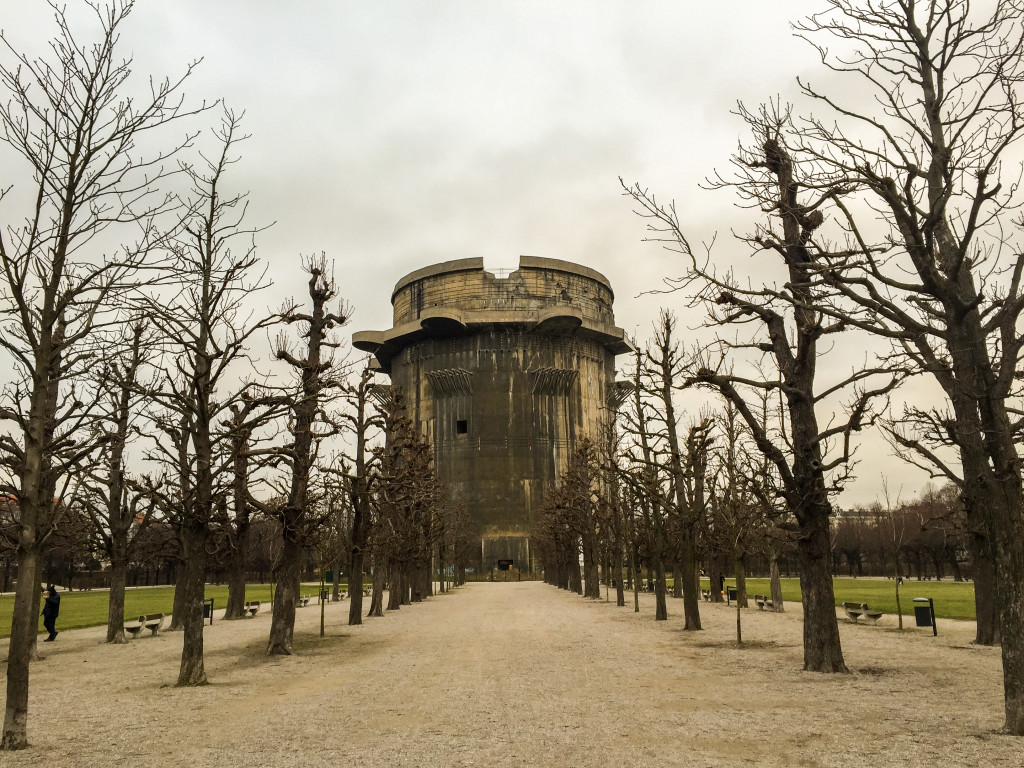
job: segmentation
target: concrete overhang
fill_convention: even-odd
[[[467,325],[463,321],[463,313],[449,308],[430,308],[422,311],[419,320],[422,329],[430,335],[445,337],[462,336],[468,333]]]
[[[353,334],[352,341],[356,348],[374,354],[385,372],[389,372],[391,359],[404,348],[422,339],[431,338],[455,338],[469,335],[475,331],[502,325],[520,327],[538,335],[578,337],[594,341],[616,355],[634,351],[632,344],[626,339],[624,330],[615,326],[591,323],[577,312],[559,308],[542,313],[540,320],[530,317],[530,313],[511,311],[481,311],[461,313],[450,310],[434,309],[426,311],[420,319],[397,326],[387,331],[361,331]]]
[[[352,334],[352,343],[354,347],[365,352],[374,353],[384,344],[384,332],[380,331],[359,331]]]

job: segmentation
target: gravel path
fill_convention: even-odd
[[[150,764],[161,766],[614,766],[1022,766],[1024,739],[1002,736],[1001,674],[997,649],[972,647],[973,624],[941,621],[937,639],[924,630],[895,631],[892,616],[873,627],[841,623],[845,656],[853,675],[827,676],[802,672],[800,606],[784,614],[743,611],[745,647],[735,648],[735,610],[702,603],[703,632],[682,633],[679,601],[669,602],[670,621],[653,622],[653,596],[643,595],[640,614],[604,601],[589,601],[536,582],[470,585],[355,627],[347,627],[348,602],[326,606],[327,637],[318,637],[320,610],[312,605],[297,612],[297,655],[284,658],[264,655],[270,615],[206,627],[206,665],[212,685],[196,689],[174,689],[181,644],[177,632],[107,647],[101,628],[63,632],[33,669],[29,751],[0,754],[0,766],[18,768],[45,764],[78,768]]]

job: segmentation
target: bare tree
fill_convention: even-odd
[[[650,219],[654,238],[687,259],[687,274],[676,287],[692,290],[692,304],[705,307],[712,327],[730,326],[738,333],[735,338],[720,334],[694,365],[688,385],[714,389],[738,410],[760,451],[777,467],[782,492],[798,523],[804,618],[804,668],[810,671],[845,672],[831,579],[831,552],[829,532],[830,493],[844,481],[851,452],[851,436],[874,418],[871,401],[893,389],[899,377],[866,365],[825,386],[815,380],[822,339],[846,330],[842,322],[830,322],[824,310],[833,293],[817,280],[823,249],[813,238],[824,219],[819,207],[838,193],[835,188],[814,177],[804,177],[784,148],[791,125],[788,112],[767,106],[756,114],[740,109],[754,136],[751,149],[742,148],[734,159],[735,179],[719,179],[712,186],[732,188],[750,206],[766,212],[769,218],[743,239],[756,254],[775,255],[781,262],[784,284],[742,284],[730,274],[718,274],[709,260],[693,252],[673,206],[663,207],[640,186],[626,187],[641,215]],[[785,436],[766,431],[753,405],[764,391],[783,393],[789,419]],[[841,393],[848,393],[847,416],[821,428],[817,411]],[[750,375],[735,374],[733,367],[753,354],[764,362],[750,366]],[[864,388],[878,374],[884,379],[872,389]]]
[[[320,443],[326,437],[338,432],[339,427],[326,411],[331,392],[341,389],[343,372],[331,352],[339,344],[332,340],[331,331],[347,322],[349,314],[346,309],[330,310],[329,303],[338,296],[334,279],[326,273],[326,259],[322,255],[308,260],[304,265],[310,276],[308,288],[311,305],[309,313],[301,312],[293,305],[285,309],[281,317],[286,324],[298,323],[301,335],[306,341],[305,355],[301,358],[293,356],[283,336],[277,344],[276,356],[290,365],[299,379],[299,385],[290,405],[289,424],[290,443],[276,451],[289,469],[290,479],[286,500],[278,512],[282,534],[282,548],[268,647],[268,654],[292,654],[295,613],[299,591],[300,564],[304,539],[309,532],[310,483]]]
[[[0,83],[6,94],[0,101],[0,140],[23,160],[29,184],[17,194],[29,210],[0,234],[0,264],[3,274],[0,310],[3,326],[0,343],[17,373],[15,383],[5,390],[2,418],[13,423],[13,436],[3,437],[2,448],[11,459],[12,477],[2,490],[17,497],[20,521],[19,576],[8,663],[6,715],[0,749],[20,749],[27,746],[29,659],[36,632],[38,553],[46,532],[42,526],[58,478],[91,448],[79,440],[86,410],[76,391],[76,382],[100,359],[89,346],[93,332],[109,320],[105,311],[128,287],[157,237],[153,219],[168,202],[152,193],[164,172],[163,162],[183,145],[173,143],[166,152],[148,155],[136,146],[141,137],[198,111],[184,106],[180,91],[194,64],[177,80],[150,81],[149,93],[132,92],[131,61],[117,54],[120,28],[133,7],[127,0],[115,0],[107,6],[94,6],[100,29],[97,42],[82,43],[70,27],[63,5],[52,3],[57,30],[48,58],[33,58],[15,49],[3,34],[0,38],[14,64],[0,63]],[[133,232],[134,246],[105,249],[100,243],[119,237],[118,232]],[[0,190],[0,198],[7,203],[11,188]]]
[[[156,506],[152,480],[147,478],[134,483],[126,470],[126,449],[140,430],[139,423],[147,396],[143,368],[151,351],[143,322],[137,318],[126,326],[120,338],[111,339],[105,361],[95,383],[100,399],[98,429],[102,431],[100,459],[84,472],[86,478],[81,501],[93,523],[93,534],[110,564],[110,583],[106,642],[124,643],[124,601],[127,571],[137,537],[151,523]]]
[[[802,82],[803,92],[824,112],[801,123],[799,144],[790,150],[798,162],[814,164],[832,185],[857,189],[860,195],[833,201],[850,247],[822,258],[820,275],[843,298],[834,315],[892,342],[891,362],[930,374],[944,391],[951,413],[912,407],[912,414],[934,424],[957,448],[962,469],[964,504],[975,535],[976,588],[998,595],[999,635],[1002,639],[1006,731],[1024,735],[1024,484],[1015,436],[1021,421],[1018,378],[1024,337],[1018,332],[1024,305],[1024,251],[1019,216],[1021,204],[1019,149],[1024,130],[1024,6],[1015,0],[978,4],[963,0],[935,0],[867,5],[849,0],[829,0],[827,10],[796,25],[797,32],[818,49],[824,67],[871,93],[873,108],[849,103],[840,87],[827,91]],[[995,641],[995,627],[981,637],[988,616],[979,611],[979,640]],[[995,584],[985,584],[985,561],[994,563]],[[920,456],[931,448],[922,440]]]
[[[383,401],[385,445],[377,449],[380,477],[374,496],[375,512],[378,521],[374,538],[375,576],[373,603],[377,602],[377,592],[386,572],[388,581],[388,610],[396,610],[416,597],[416,567],[424,549],[429,550],[430,521],[440,504],[440,489],[433,466],[433,450],[407,416],[403,391],[390,386]]]
[[[347,419],[353,436],[351,463],[352,473],[347,482],[352,513],[351,548],[348,579],[350,604],[349,625],[361,624],[361,620],[365,559],[372,521],[373,465],[369,442],[373,431],[380,428],[380,419],[374,410],[371,394],[373,383],[373,371],[367,361],[357,384],[346,387],[346,394],[349,400],[349,410],[342,418]]]
[[[666,495],[661,502],[669,517],[675,545],[680,554],[677,577],[681,577],[684,606],[684,630],[701,630],[699,610],[699,583],[697,573],[697,524],[705,510],[705,478],[708,456],[710,420],[706,418],[691,426],[685,444],[679,433],[675,395],[683,381],[685,363],[680,345],[674,338],[676,319],[671,313],[663,310],[646,357],[652,375],[655,420],[659,423],[664,450],[661,459],[669,478]]]
[[[671,549],[665,501],[671,496],[672,480],[666,471],[665,463],[659,460],[659,444],[661,439],[653,422],[657,420],[656,409],[649,403],[649,393],[658,390],[651,369],[644,365],[644,352],[637,347],[634,371],[633,388],[630,406],[622,415],[623,427],[632,444],[628,450],[628,470],[620,476],[629,486],[640,510],[635,522],[636,542],[646,545],[647,556],[654,575],[655,607],[655,620],[667,620],[668,616],[665,595],[665,563]],[[639,579],[639,573],[635,573],[635,578]]]
[[[226,509],[222,523],[229,552],[228,597],[224,617],[227,621],[244,617],[246,578],[252,517],[254,512],[270,516],[276,511],[276,506],[257,499],[253,493],[254,473],[267,464],[274,454],[273,448],[260,448],[257,433],[263,426],[279,415],[287,400],[284,396],[261,393],[255,388],[242,390],[238,400],[228,405],[231,415],[225,424],[227,434],[224,449],[231,467],[230,512]]]
[[[163,411],[156,423],[168,439],[156,442],[151,457],[173,468],[171,484],[163,504],[173,512],[181,543],[181,561],[175,592],[175,614],[185,634],[177,686],[203,685],[207,682],[203,658],[203,602],[210,529],[218,494],[223,494],[222,481],[232,467],[218,446],[228,438],[229,406],[241,400],[240,393],[228,390],[232,368],[247,358],[249,339],[276,320],[272,316],[254,322],[245,314],[244,301],[265,285],[262,274],[252,275],[257,264],[252,236],[256,230],[243,226],[246,211],[245,194],[224,194],[224,175],[235,161],[236,145],[246,138],[239,133],[240,116],[226,109],[220,127],[214,131],[218,153],[204,160],[204,167],[182,166],[192,186],[181,234],[171,244],[168,283],[145,299],[166,340],[168,370],[162,386],[153,394]],[[238,254],[231,249],[238,239],[246,243]]]

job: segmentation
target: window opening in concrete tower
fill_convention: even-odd
[[[468,420],[456,420],[456,434],[460,435],[464,435],[468,434]]]

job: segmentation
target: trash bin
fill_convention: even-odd
[[[919,627],[931,627],[933,630],[933,635],[937,637],[937,626],[933,599],[929,598],[913,598],[916,624]]]
[[[212,627],[213,618],[214,602],[214,598],[208,598],[203,600],[203,619],[209,619],[210,624]]]
[[[735,601],[737,598],[737,588],[734,586],[727,586],[727,593],[729,601]]]

